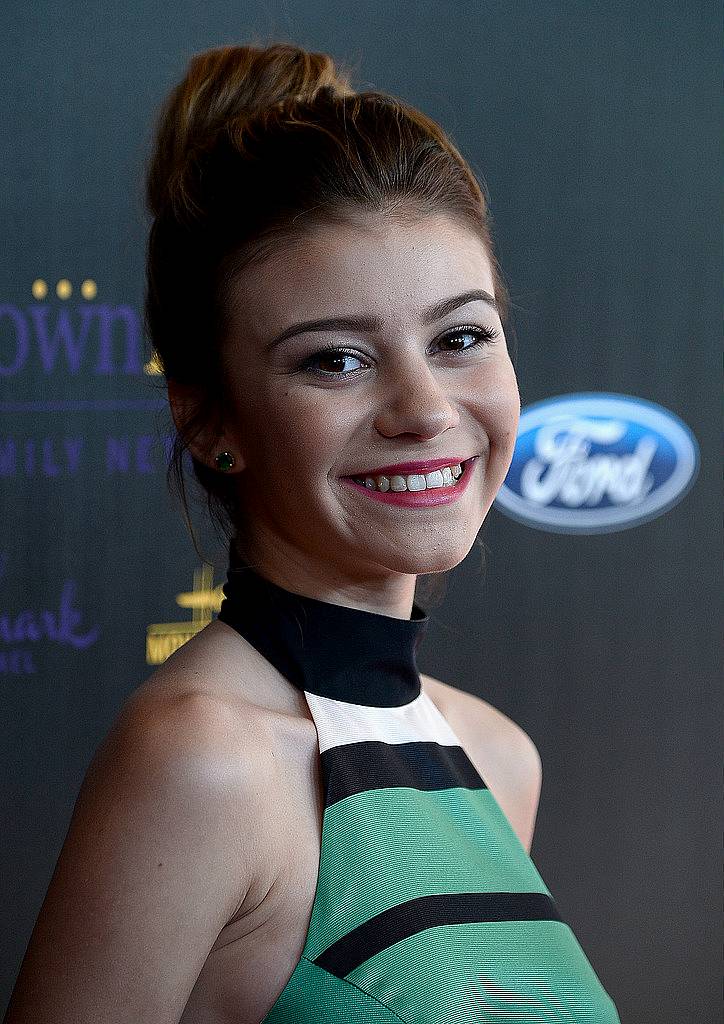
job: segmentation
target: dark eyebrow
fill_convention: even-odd
[[[328,331],[381,332],[384,326],[381,320],[360,315],[353,315],[345,317],[326,318],[293,324],[273,339],[266,347],[266,352],[269,352],[288,338],[302,333]],[[421,324],[428,326],[446,316],[458,307],[476,301],[482,301],[498,312],[497,302],[489,292],[481,289],[475,289],[443,300],[424,310],[421,315]]]

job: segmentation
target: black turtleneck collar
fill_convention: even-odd
[[[423,639],[430,616],[415,602],[410,619],[403,619],[327,602],[291,592],[261,575],[239,556],[232,542],[224,596],[218,618],[236,630],[295,686],[301,690],[353,704],[382,707],[403,706],[420,695],[421,683],[416,663],[416,652]]]

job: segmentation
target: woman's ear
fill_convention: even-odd
[[[213,429],[214,425],[211,420],[207,426],[192,425],[192,417],[196,414],[202,400],[202,393],[196,386],[169,379],[167,384],[169,403],[176,428],[179,434],[186,439],[186,443],[194,458],[213,469],[217,469],[216,456],[223,452],[227,452],[233,456],[233,468],[225,472],[237,472],[245,467],[237,444],[224,434],[220,435]],[[193,437],[188,433],[193,426]]]

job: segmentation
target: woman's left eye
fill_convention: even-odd
[[[314,365],[319,360],[326,360],[339,363],[348,358],[360,361],[361,357],[351,350],[343,349],[330,346],[319,351],[304,361],[300,368],[304,370],[308,370],[327,377],[348,377],[357,372],[357,369],[340,373],[333,371],[320,369]],[[478,346],[492,343],[499,335],[499,331],[491,327],[466,326],[450,332],[439,339],[439,343],[468,338],[474,339],[472,344],[459,348],[447,350],[448,354],[453,354],[466,352]]]
[[[463,349],[451,350],[454,351],[466,351],[478,345],[492,343],[499,335],[499,331],[491,327],[482,328],[478,327],[469,326],[456,329],[441,338],[440,341],[456,340],[457,338],[472,337],[476,339],[472,344]]]

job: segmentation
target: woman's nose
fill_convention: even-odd
[[[379,433],[388,437],[406,433],[427,437],[431,437],[459,424],[459,413],[450,374],[445,382],[424,362],[417,362],[413,368],[408,367],[405,372],[381,376],[378,410],[375,419],[375,426]]]

